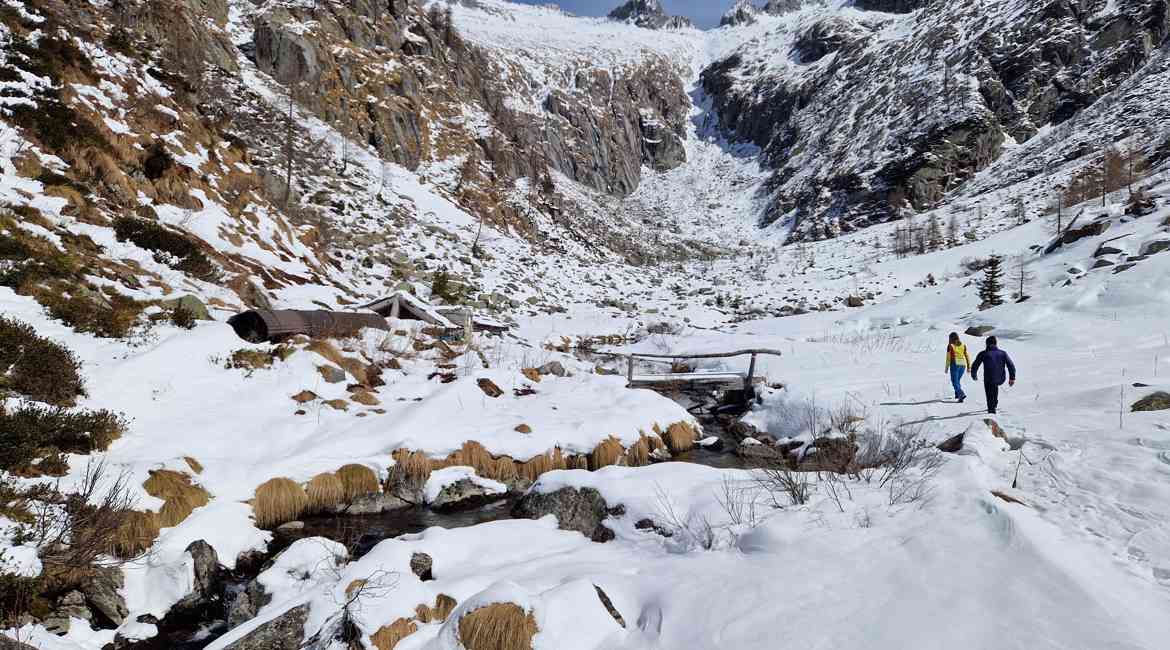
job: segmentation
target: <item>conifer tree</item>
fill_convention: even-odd
[[[1003,304],[1002,295],[1002,258],[996,255],[990,258],[984,270],[984,277],[978,285],[981,303],[980,308],[985,309]]]

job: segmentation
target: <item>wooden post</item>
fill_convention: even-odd
[[[632,384],[633,380],[634,372],[634,355],[630,354],[628,358],[627,377],[629,383]]]
[[[745,392],[750,390],[753,384],[757,355],[756,353],[752,353],[750,359],[749,367],[744,388]]]

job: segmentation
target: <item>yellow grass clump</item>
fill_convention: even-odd
[[[416,618],[423,623],[444,622],[457,605],[457,601],[453,598],[445,594],[438,594],[433,608],[425,604],[421,604],[416,607]]]
[[[352,599],[358,591],[364,588],[367,583],[367,581],[363,579],[354,579],[347,587],[345,591],[346,597],[348,599]]]
[[[460,641],[466,650],[531,650],[533,637],[539,632],[534,615],[513,603],[496,603],[475,610],[466,614],[459,620],[458,629]]]
[[[625,451],[620,441],[611,436],[597,445],[591,453],[589,457],[589,469],[594,471],[607,466],[617,464],[622,457]]]
[[[143,484],[145,491],[152,496],[163,500],[164,504],[157,516],[160,527],[174,527],[187,518],[195,508],[206,505],[210,499],[209,494],[202,488],[192,483],[188,475],[181,472],[166,469],[150,471],[150,476]]]
[[[335,364],[354,377],[358,384],[368,385],[368,376],[366,364],[356,358],[347,357],[330,342],[322,339],[314,339],[306,346],[307,350],[315,353]]]
[[[346,488],[341,478],[332,473],[321,473],[311,479],[306,488],[306,493],[308,501],[306,508],[307,512],[316,513],[321,512],[333,506],[341,504],[346,498]]]
[[[194,473],[198,474],[202,473],[204,468],[198,460],[194,458],[189,456],[184,456],[184,460]]]
[[[344,487],[344,498],[347,502],[351,502],[357,497],[369,494],[378,493],[380,490],[378,478],[374,470],[364,465],[356,464],[347,464],[337,470],[336,475]]]
[[[308,505],[308,497],[299,483],[287,478],[273,478],[257,487],[252,503],[256,525],[262,528],[270,528],[296,519],[304,513]]]
[[[159,517],[157,513],[149,512],[127,511],[111,542],[113,554],[120,558],[127,559],[135,557],[144,552],[149,547],[160,532]]]
[[[549,452],[539,455],[519,464],[517,468],[519,476],[530,482],[534,481],[541,475],[547,472],[559,469],[567,469],[566,462],[563,453],[559,447]]]
[[[423,452],[398,449],[391,454],[395,461],[395,465],[391,469],[391,484],[406,481],[422,483],[429,479],[432,469],[432,463],[429,457]]]
[[[413,620],[405,618],[401,618],[388,625],[382,627],[372,635],[370,641],[379,650],[393,650],[400,641],[417,631],[417,625]]]
[[[678,454],[692,449],[695,445],[695,429],[691,424],[684,422],[676,422],[668,427],[663,438],[667,446],[672,454]]]
[[[483,475],[487,478],[507,483],[515,480],[520,476],[513,458],[506,456],[502,456],[494,459]]]
[[[637,442],[630,446],[625,455],[626,465],[632,467],[637,467],[649,464],[649,457],[650,449],[647,437],[642,436]]]

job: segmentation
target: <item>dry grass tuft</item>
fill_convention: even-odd
[[[627,450],[625,455],[626,465],[632,467],[644,466],[649,464],[649,456],[650,450],[648,440],[644,435]]]
[[[337,470],[336,475],[344,487],[344,498],[346,502],[351,502],[357,497],[369,494],[378,493],[380,489],[377,474],[370,468],[364,465],[356,464],[348,464]]]
[[[330,342],[322,339],[314,339],[304,348],[317,354],[338,366],[354,377],[358,384],[368,385],[369,377],[366,364],[357,359],[347,357]]]
[[[533,482],[541,475],[550,471],[568,468],[562,451],[559,447],[550,451],[532,458],[527,461],[518,464],[517,468],[519,476],[528,481]]]
[[[421,483],[426,481],[430,476],[432,469],[432,462],[424,452],[399,449],[392,453],[395,463],[391,470],[391,484],[403,480]]]
[[[331,507],[341,504],[346,498],[346,488],[341,478],[332,473],[324,473],[316,475],[308,484],[306,491],[308,501],[306,509],[308,512],[315,513],[321,512]]]
[[[695,445],[695,429],[691,424],[684,422],[676,422],[668,427],[663,439],[672,454],[678,454],[692,449]]]
[[[587,455],[579,454],[568,457],[566,469],[572,469],[589,470],[589,460]]]
[[[161,499],[165,502],[158,515],[158,523],[163,528],[176,526],[188,517],[194,509],[206,505],[210,498],[208,493],[202,488],[192,483],[189,476],[181,472],[170,470],[155,470],[150,472],[150,476],[143,484],[145,491],[152,496]]]
[[[367,580],[363,579],[354,579],[346,588],[345,593],[347,599],[352,599],[357,592],[365,587]]]
[[[436,599],[435,605],[433,608],[425,604],[421,604],[416,607],[416,618],[423,623],[444,622],[457,605],[457,601],[453,598],[445,594],[439,594]]]
[[[417,625],[413,620],[401,617],[388,626],[383,626],[372,635],[370,641],[379,650],[393,650],[400,641],[417,631]]]
[[[488,478],[506,483],[514,481],[519,478],[519,473],[515,461],[506,455],[495,459],[489,468],[487,468],[484,475]]]
[[[198,474],[202,473],[204,469],[200,462],[194,458],[186,455],[183,459],[194,473]]]
[[[589,459],[589,469],[595,471],[603,467],[617,464],[622,457],[625,451],[620,441],[613,437],[610,437],[600,443],[591,453]]]
[[[160,531],[159,517],[157,513],[149,512],[127,511],[112,542],[114,555],[121,558],[130,558],[137,557],[149,547]]]
[[[296,482],[287,478],[273,478],[257,487],[252,503],[256,525],[262,528],[270,528],[296,519],[304,513],[308,503],[308,497],[302,487]]]
[[[535,616],[513,603],[496,603],[475,610],[464,615],[459,621],[458,628],[460,641],[466,650],[532,650],[532,639],[538,631]]]

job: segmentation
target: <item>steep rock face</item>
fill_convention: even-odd
[[[960,3],[937,11],[906,16],[856,13],[805,4],[785,16],[767,37],[748,43],[703,71],[700,81],[716,107],[722,127],[735,138],[761,146],[766,161],[777,170],[770,182],[772,200],[766,220],[791,219],[795,238],[828,237],[933,206],[1002,155],[1005,141],[1028,141],[1043,125],[1064,123],[1142,68],[1168,34],[1168,0],[1095,0],[1030,3],[1006,0],[976,9]],[[916,3],[880,3],[884,11],[913,10]]]
[[[731,26],[753,24],[757,21],[758,10],[751,0],[737,0],[735,4],[721,17],[720,26]]]
[[[768,0],[764,6],[763,11],[772,15],[781,15],[798,10],[810,0]]]
[[[659,0],[629,0],[625,4],[621,5],[609,13],[610,19],[626,22],[649,29],[670,29],[693,28],[693,23],[685,17],[671,16],[666,14]]]
[[[383,10],[376,2],[345,5],[324,3],[316,10],[277,4],[255,17],[255,59],[260,69],[292,88],[296,99],[323,119],[372,144],[385,157],[415,170],[423,163],[461,154],[490,165],[492,173],[484,176],[469,165],[460,182],[485,187],[524,177],[541,179],[550,167],[597,190],[623,196],[637,188],[643,163],[657,169],[668,169],[684,161],[682,139],[689,102],[679,74],[663,61],[649,58],[640,64],[618,68],[579,68],[571,86],[548,93],[537,121],[511,107],[516,91],[538,87],[525,69],[493,59],[490,53],[463,40],[442,14],[424,14],[415,4],[402,2]],[[487,128],[467,129],[461,117],[466,111],[486,117]]]
[[[873,11],[878,11],[890,13],[909,13],[926,6],[930,0],[855,0],[854,6],[859,9]]]

